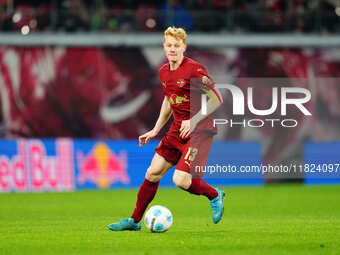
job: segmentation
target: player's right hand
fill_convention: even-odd
[[[140,136],[139,137],[139,145],[140,147],[146,145],[149,141],[151,139],[157,136],[157,134],[158,133],[154,132],[154,130],[152,130]]]

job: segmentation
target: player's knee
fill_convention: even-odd
[[[173,177],[173,181],[176,186],[183,189],[188,189],[190,187],[191,183],[191,179],[186,176],[176,175],[176,173]]]
[[[162,177],[160,173],[154,169],[150,167],[149,167],[145,175],[145,179],[146,179],[151,182],[156,182],[160,181],[161,177]]]

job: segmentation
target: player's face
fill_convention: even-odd
[[[175,38],[171,36],[166,36],[164,40],[163,46],[165,53],[165,54],[169,61],[174,62],[181,60],[186,49],[186,46],[182,40],[178,40]]]

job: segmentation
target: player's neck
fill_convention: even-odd
[[[182,56],[181,59],[180,59],[177,61],[169,61],[170,66],[170,70],[172,71],[177,69],[181,64],[184,58],[184,56]]]

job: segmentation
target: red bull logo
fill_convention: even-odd
[[[44,143],[42,140],[23,140],[7,142],[6,146],[9,144],[14,144],[7,148],[4,144],[1,144],[0,149],[0,192],[21,191],[19,192],[30,191],[67,191],[74,190],[73,167],[73,144],[71,140],[67,139],[57,139],[55,143],[49,142]],[[10,150],[17,151],[14,155],[9,156]],[[56,152],[47,154],[47,150],[54,150]]]
[[[121,151],[118,155],[111,151],[109,147],[103,142],[96,143],[94,147],[85,157],[82,152],[78,151],[77,154],[78,168],[80,172],[78,176],[77,180],[79,184],[83,184],[88,181],[96,184],[100,188],[104,189],[110,187],[111,184],[120,182],[124,184],[130,183],[130,179],[126,171],[127,169],[127,154],[125,151]]]
[[[180,79],[177,81],[177,85],[180,87],[183,87],[185,84],[185,80],[184,79]]]

